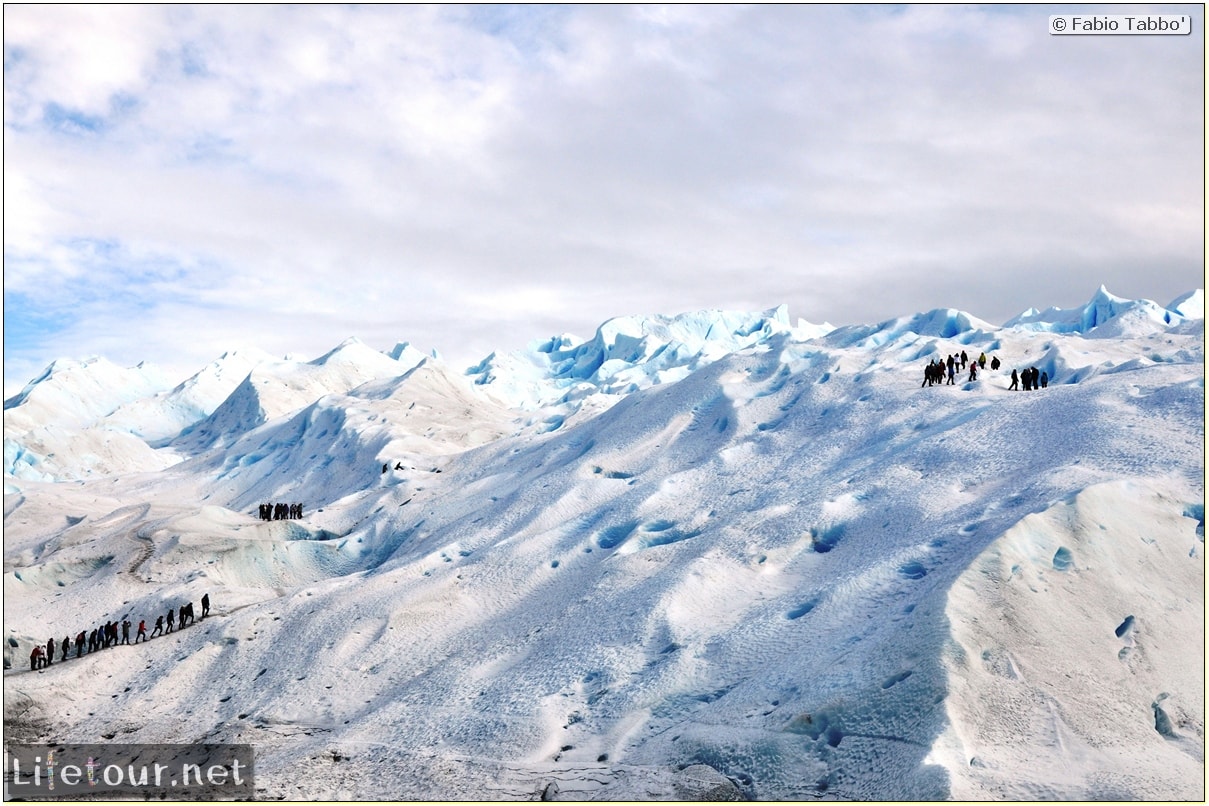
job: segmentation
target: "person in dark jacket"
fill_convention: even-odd
[[[1011,383],[1008,390],[1016,389],[1014,390],[1019,390],[1019,378],[1017,370],[1013,368],[1011,375]]]
[[[52,636],[48,641],[46,647],[46,664],[49,665],[53,663],[53,659],[55,647],[55,641]]]

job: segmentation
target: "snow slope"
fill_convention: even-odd
[[[1203,566],[1189,561],[1188,519],[1179,507],[1172,507],[1165,485],[1139,479],[1096,484],[1020,521],[990,545],[960,577],[950,593],[946,613],[953,626],[953,648],[946,658],[952,689],[948,707],[956,716],[936,752],[956,772],[952,794],[960,799],[1182,799],[1190,793],[1178,783],[1204,777],[1204,646],[1184,643],[1204,628],[1204,598],[1154,595],[1155,589],[1193,593],[1203,588]],[[1070,655],[1098,660],[1075,669],[1054,659]],[[1150,707],[1153,718],[1145,724],[1136,718]],[[1017,774],[1022,765],[1032,769],[1027,778]],[[1011,721],[993,717],[1011,713]]]
[[[566,799],[1131,799],[1204,799],[1204,325],[1182,316],[1101,336],[1026,326],[1000,328],[944,308],[876,325],[800,335],[777,317],[747,345],[727,317],[691,351],[661,365],[675,341],[667,319],[601,329],[588,349],[557,339],[527,382],[565,392],[587,383],[572,417],[567,400],[492,393],[481,366],[467,378],[430,359],[402,373],[383,363],[315,385],[312,365],[272,366],[272,383],[241,385],[210,419],[211,439],[163,446],[184,459],[156,473],[121,474],[69,484],[5,477],[6,729],[26,739],[251,742],[256,748],[258,798]],[[112,618],[150,616],[206,592],[215,603],[211,619],[138,648],[120,647],[29,673],[32,642]],[[920,388],[924,363],[962,351],[1000,356],[1005,367],[960,385]],[[1006,374],[1028,365],[1046,369],[1053,381],[1045,391],[1009,392]],[[257,521],[257,503],[306,501],[302,521]]]

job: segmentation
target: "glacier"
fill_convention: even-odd
[[[617,317],[586,340],[564,333],[459,369],[404,342],[383,354],[352,338],[312,362],[241,349],[176,385],[148,366],[125,370],[100,359],[58,361],[5,405],[5,733],[29,742],[246,742],[255,748],[257,799],[711,800],[716,799],[1204,799],[1204,294],[1198,288],[1167,305],[1115,297],[1102,287],[1080,308],[1031,310],[1000,326],[948,307],[867,325],[791,324],[786,308]],[[206,592],[214,604],[211,618],[143,645],[95,652],[32,673],[26,660],[33,645],[113,619],[151,617]],[[1004,367],[951,387],[920,387],[925,363],[963,352],[999,357]],[[1030,365],[1049,373],[1048,390],[1010,392],[1007,375]],[[304,503],[302,520],[259,521],[256,506],[273,500]]]

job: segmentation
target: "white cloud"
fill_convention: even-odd
[[[41,116],[44,103],[53,103],[89,115],[108,115],[115,94],[140,91],[155,60],[157,45],[171,34],[162,13],[150,13],[133,5],[52,5],[44,6],[14,6],[4,10],[6,125],[30,125]]]

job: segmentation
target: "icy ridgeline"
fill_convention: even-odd
[[[707,355],[663,320],[616,320],[583,345],[561,339],[541,356],[487,361],[467,378],[430,359],[381,364],[357,349],[346,355],[373,379],[341,370],[335,388],[310,388],[317,364],[257,368],[181,438],[156,443],[177,462],[162,470],[55,484],[7,476],[5,509],[6,719],[10,736],[79,740],[253,742],[259,797],[562,798],[1203,798],[1204,323],[1199,292],[1165,307],[1101,293],[1080,310],[1031,312],[1003,329],[947,309],[803,339],[779,314],[739,315],[745,325],[691,330],[701,342],[752,339],[727,355]],[[102,652],[31,674],[25,662],[34,641],[128,614],[136,621],[209,591],[217,617],[144,646]],[[955,387],[919,388],[925,362],[961,350],[999,355],[1005,368]],[[257,502],[306,501],[304,521],[257,522]],[[1049,390],[1009,393],[1006,374],[1027,365],[1049,372]]]
[[[831,332],[832,325],[812,325],[800,319],[796,328],[789,323],[786,305],[759,314],[719,311],[699,311],[674,316],[631,316],[612,319],[601,325],[592,339],[584,343],[569,334],[533,343],[529,350],[501,355],[494,353],[466,372],[479,384],[513,406],[530,409],[578,400],[598,392],[623,395],[658,384],[678,381],[697,369],[729,353],[767,341],[772,336],[784,334],[803,341]],[[548,422],[552,429],[562,424],[562,419],[555,417]]]

